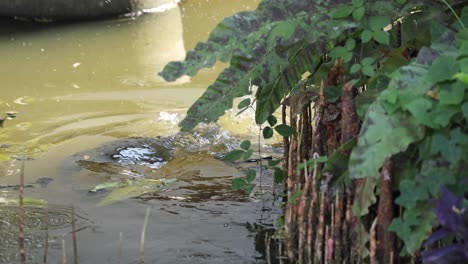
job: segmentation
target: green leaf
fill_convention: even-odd
[[[402,112],[396,112],[389,116],[380,104],[379,100],[370,105],[362,125],[357,146],[353,150],[351,154],[349,171],[352,178],[377,177],[379,174],[379,170],[385,160],[396,154],[406,150],[409,144],[422,139],[425,130],[418,126],[415,119],[407,114]]]
[[[247,98],[243,100],[238,104],[237,108],[238,106],[238,109],[242,109],[247,107],[250,106],[251,102],[251,99],[249,98]]]
[[[459,72],[457,73],[452,77],[458,79],[463,82],[463,83],[468,84],[468,73]]]
[[[464,43],[463,41],[459,49],[460,56],[464,56],[468,55],[468,42],[464,41]]]
[[[242,188],[246,184],[246,180],[243,178],[236,178],[232,180],[232,183],[231,188],[234,190],[238,190]]]
[[[361,21],[365,13],[365,8],[361,6],[361,7],[356,8],[353,12],[352,14],[354,21]]]
[[[254,186],[254,185],[250,183],[243,186],[243,187],[247,194],[249,195],[253,192]]]
[[[460,59],[459,58],[458,62],[460,66],[460,70],[461,72],[459,73],[467,73],[468,71],[468,57]],[[468,43],[468,38],[467,41]],[[457,74],[459,74],[458,72]]]
[[[392,222],[389,227],[389,231],[395,232],[404,242],[404,248],[402,251],[402,255],[407,255],[411,254],[420,249],[423,241],[427,239],[427,235],[431,233],[432,229],[435,224],[436,220],[435,215],[433,211],[427,204],[421,204],[412,209],[405,212],[403,218],[395,218]]]
[[[298,171],[302,170],[306,168],[306,166],[315,164],[315,160],[311,159],[312,160],[301,162],[303,163],[299,163],[296,167],[296,171]]]
[[[378,177],[372,177],[366,179],[365,183],[357,189],[355,199],[352,210],[354,215],[360,217],[368,214],[368,208],[372,205],[377,201],[375,194],[375,188],[377,184]]]
[[[364,1],[362,0],[352,0],[352,3],[354,7],[358,7],[362,6]]]
[[[244,150],[233,150],[225,155],[223,159],[224,161],[233,162],[238,160],[241,159],[245,152]]]
[[[355,226],[355,231],[357,235],[356,237],[356,241],[352,241],[358,246],[356,247],[359,253],[362,258],[367,258],[369,255],[369,250],[367,246],[368,243],[370,239],[370,235],[366,228],[362,222],[363,221],[358,221],[356,228]],[[375,219],[374,222],[376,221]]]
[[[366,57],[361,60],[361,64],[366,65],[372,65],[374,63],[375,59],[376,58],[370,57]]]
[[[299,81],[302,77],[302,74],[307,71],[312,71],[320,62],[320,58],[315,45],[307,45],[303,43],[299,43],[294,46],[288,47],[289,51],[287,54],[288,60],[288,66],[272,67],[268,73],[275,74],[270,83],[264,85],[260,85],[260,90],[257,94],[257,105],[255,118],[256,124],[262,124],[281,104],[284,97],[291,92],[294,88],[298,86]]]
[[[318,157],[315,161],[320,163],[324,163],[328,161],[328,157],[326,156],[322,156]]]
[[[92,192],[96,192],[108,189],[111,189],[119,187],[121,183],[120,181],[110,181],[106,182],[96,185],[87,191]]]
[[[443,135],[441,134],[436,134],[432,136],[431,149],[431,154],[434,154],[441,153],[442,157],[446,160],[453,164],[455,164],[459,161],[463,159],[463,153],[461,149],[453,142]],[[444,175],[445,178],[448,175]]]
[[[217,60],[228,62],[232,56],[235,49],[242,48],[246,43],[250,51],[254,51],[252,42],[259,44],[257,39],[281,40],[277,43],[274,41],[269,44],[284,44],[281,41],[297,41],[301,38],[302,34],[317,34],[316,31],[296,30],[289,30],[296,28],[304,28],[316,24],[316,20],[310,18],[314,15],[319,22],[322,19],[320,15],[317,16],[317,9],[318,5],[309,3],[304,1],[286,2],[280,2],[274,2],[259,5],[255,11],[245,12],[241,12],[226,18],[220,23],[214,29],[206,42],[198,43],[196,47],[187,53],[185,60],[181,62],[177,61],[171,62],[167,65],[160,74],[166,81],[173,81],[184,75],[194,76],[201,68],[212,67]],[[338,5],[335,3],[328,3],[327,6],[332,7]],[[268,52],[269,48],[263,50]]]
[[[236,41],[236,48],[230,51],[230,66],[221,73],[214,83],[210,85],[202,95],[188,110],[186,118],[179,124],[183,131],[188,131],[201,122],[214,122],[227,110],[232,108],[232,100],[237,97],[245,96],[250,94],[249,85],[253,84],[259,87],[257,95],[256,123],[261,124],[278,108],[284,95],[291,91],[299,79],[304,72],[311,71],[320,60],[320,54],[315,53],[318,39],[326,34],[326,31],[312,30],[324,16],[320,15],[310,16],[303,15],[295,17],[290,13],[293,6],[288,5],[288,9],[282,6],[288,14],[279,21],[270,21],[260,25],[251,32],[249,38],[245,39],[240,35],[240,41]],[[181,72],[193,70],[185,68],[197,68],[203,64],[204,53],[196,52],[191,57],[187,57],[186,61],[196,57],[198,63],[179,63],[180,68],[173,71],[169,70],[166,74],[177,75]],[[335,32],[340,33],[351,26],[343,21],[339,21],[326,26],[332,26],[336,28]],[[303,9],[310,5],[302,3],[296,3]],[[236,18],[242,20],[244,16],[240,15]],[[280,8],[274,12],[284,12]]]
[[[243,160],[249,160],[251,157],[253,153],[253,149],[248,149],[244,154],[242,157]]]
[[[272,168],[274,169],[274,175],[273,173],[275,183],[282,183],[284,179],[284,174],[282,169],[277,167]]]
[[[446,105],[442,105],[438,104],[427,98],[418,98],[410,102],[405,105],[404,108],[411,112],[412,115],[416,118],[419,123],[435,129],[439,129],[445,126],[449,123],[452,116],[458,112],[459,112],[459,108],[456,106]]]
[[[352,52],[348,52],[344,54],[343,58],[343,62],[346,63],[350,62],[353,57],[353,53]]]
[[[277,120],[275,116],[271,115],[270,115],[267,120],[269,125],[272,127],[276,125],[277,124]]]
[[[400,6],[406,3],[408,1],[406,0],[395,0],[395,4],[396,3]]]
[[[361,70],[361,65],[359,64],[353,64],[350,69],[350,73],[352,73],[352,74],[357,72]]]
[[[345,46],[348,51],[352,51],[355,48],[356,44],[355,40],[352,38],[350,38],[346,40]]]
[[[272,137],[273,135],[273,129],[271,127],[267,126],[268,127],[263,128],[262,132],[263,136],[264,139],[268,139]]]
[[[440,104],[445,105],[459,105],[463,100],[464,95],[466,88],[466,84],[456,81],[458,82],[445,83],[440,85],[439,97],[440,99]]]
[[[294,134],[295,132],[295,130],[291,127],[287,125],[283,124],[279,124],[281,125],[278,125],[274,128],[276,131],[277,132],[284,137],[288,137]]]
[[[11,155],[1,154],[0,155],[0,162],[5,161],[9,161],[11,157],[9,156]]]
[[[417,184],[414,179],[403,179],[400,184],[400,189],[401,195],[394,201],[399,205],[405,208],[414,208],[419,201],[425,201],[429,199],[429,195],[428,191],[424,188],[419,188]]]
[[[325,161],[317,160],[319,162],[326,162],[323,168],[323,172],[330,172],[333,176],[339,177],[346,173],[347,173],[349,161],[349,157],[348,153],[355,147],[357,143],[357,139],[352,139],[339,147],[335,152],[330,155]]]
[[[350,5],[344,5],[342,6],[341,6],[332,10],[330,14],[331,17],[334,18],[344,18],[350,16],[354,9],[354,7]]]
[[[374,102],[376,98],[380,95],[382,91],[387,91],[385,90],[388,86],[390,79],[387,75],[378,74],[372,78],[368,84],[368,88],[366,92],[359,94],[355,99],[355,104],[357,108],[357,113],[361,120],[364,119],[365,114],[369,105]],[[394,89],[390,89],[390,91],[399,91]],[[385,100],[382,95],[381,100]]]
[[[339,1],[316,2],[304,1],[263,1],[255,11],[242,12],[225,19],[218,25],[210,36],[207,42],[198,44],[194,49],[188,52],[184,61],[174,62],[169,63],[160,74],[167,80],[174,80],[184,75],[194,75],[200,69],[204,67],[211,67],[218,60],[230,62],[230,66],[221,73],[216,80],[190,108],[185,119],[179,125],[184,132],[193,128],[201,122],[211,122],[215,121],[233,106],[232,99],[250,94],[248,86],[252,84],[259,87],[256,94],[257,104],[255,118],[256,124],[263,124],[266,120],[279,106],[284,96],[297,86],[301,76],[305,72],[314,73],[323,63],[320,59],[325,51],[322,47],[324,38],[331,42],[343,35],[344,31],[350,31],[362,25],[345,19],[330,19],[330,13],[338,14],[344,12],[350,14],[355,8],[351,5],[344,5]],[[396,17],[407,13],[411,8],[390,9],[391,5],[387,4],[383,1],[379,1],[379,5],[385,6],[389,16]],[[346,62],[352,60],[353,54],[349,52],[342,55]]]
[[[253,182],[255,180],[256,176],[256,171],[253,169],[249,169],[246,176],[246,181],[249,183]]]
[[[404,108],[408,110],[416,119],[419,123],[429,125],[433,124],[432,123],[432,117],[428,114],[430,109],[432,109],[432,104],[433,104],[431,100],[427,98],[417,98],[404,106]]]
[[[468,24],[468,8],[464,7],[466,8],[463,8],[460,16],[460,19],[465,26],[465,28]],[[468,29],[463,30],[468,33]]]
[[[378,42],[385,45],[389,45],[390,40],[389,35],[387,32],[379,30],[373,32],[373,38]]]
[[[468,102],[465,102],[462,106],[462,111],[465,118],[466,119],[468,119]]]
[[[1,196],[0,199],[0,205],[3,206],[18,206],[19,204],[19,198],[15,197],[5,197]],[[23,204],[25,205],[29,205],[39,207],[41,207],[47,204],[47,201],[40,199],[35,199],[27,197],[24,197],[23,200]]]
[[[291,202],[291,204],[295,204],[298,198],[301,197],[302,193],[302,191],[297,191],[293,193],[292,193],[289,199],[289,202]]]
[[[241,149],[246,150],[248,150],[251,146],[251,142],[248,140],[244,140],[246,141],[242,141],[240,145]]]
[[[367,76],[373,76],[374,74],[374,67],[371,65],[367,64],[363,64],[362,69],[361,69],[363,74]]]
[[[325,101],[329,103],[334,103],[338,101],[339,98],[340,100],[342,93],[342,87],[340,86],[329,86],[324,92]],[[317,92],[319,92],[318,90]]]
[[[330,51],[329,56],[333,58],[338,58],[343,57],[350,52],[344,47],[337,46],[339,47],[336,47]]]
[[[362,43],[366,43],[370,41],[372,39],[373,35],[372,31],[366,29],[361,33],[361,37]]]
[[[172,183],[176,181],[176,179],[173,178],[169,179],[157,179],[159,180],[151,179],[127,179],[120,181],[119,185],[114,188],[109,194],[98,203],[98,206],[110,205],[111,204],[127,199],[140,196],[147,193],[153,193],[157,191],[160,191],[162,187],[168,184]]]
[[[268,166],[271,167],[277,166],[280,162],[281,164],[281,160],[272,160],[274,159],[268,161]]]
[[[387,16],[377,15],[379,16],[371,16],[369,19],[369,25],[371,30],[375,32],[374,33],[378,31],[382,31],[383,28],[390,24],[390,18]]]
[[[349,63],[353,58],[353,54],[354,56],[353,52],[349,52],[345,53],[343,57],[343,62],[345,63]]]
[[[427,78],[431,83],[435,83],[447,80],[451,80],[453,77],[458,71],[458,65],[454,57],[446,55],[443,55],[439,57],[432,63],[431,67],[428,72]]]

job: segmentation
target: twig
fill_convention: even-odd
[[[345,222],[343,225],[343,243],[342,254],[344,257],[344,261],[353,259],[350,248],[350,243],[345,243],[348,241],[352,241],[351,239],[352,235],[351,234],[353,231],[353,221],[352,204],[353,194],[352,189],[351,187],[347,187],[345,191],[346,199],[344,205],[343,203],[343,208],[345,216]]]
[[[342,236],[342,223],[343,201],[343,197],[340,196],[340,190],[337,190],[336,193],[335,197],[334,212],[331,223],[332,227],[332,234],[334,250],[334,259],[336,263],[340,263],[342,262],[341,257],[341,252],[342,242],[341,244]]]
[[[320,192],[320,200],[319,219],[317,230],[315,244],[315,254],[314,258],[316,263],[322,263],[323,258],[322,257],[324,252],[323,249],[325,237],[325,207],[326,201],[325,190],[321,191]]]
[[[376,226],[378,222],[378,217],[376,217],[373,222],[370,229],[370,238],[369,251],[370,264],[374,264],[378,263],[377,260],[376,256],[377,252],[377,245],[376,230]]]
[[[453,9],[451,5],[446,2],[448,1],[442,0],[440,1],[443,2],[450,10],[459,23],[464,30],[465,28],[465,26],[458,15],[457,14]]]
[[[49,220],[48,215],[48,209],[46,208],[44,208],[44,215],[45,231],[45,235],[44,250],[43,263],[46,264],[47,262],[48,249],[49,245],[48,236],[49,238],[48,229]]]
[[[387,230],[394,216],[393,213],[394,212],[393,199],[392,167],[392,163],[391,159],[385,160],[381,170],[380,181],[381,181],[380,194],[377,210],[378,221],[376,226],[376,230],[378,241],[377,247],[376,249],[377,259],[379,263],[390,263],[390,254],[397,251],[395,247],[395,237],[393,233]]]
[[[74,260],[74,264],[78,264],[77,249],[77,241],[76,237],[75,222],[76,221],[75,217],[75,213],[74,206],[72,206],[72,236],[73,248]]]
[[[267,264],[271,264],[271,254],[270,243],[270,239],[271,239],[269,234],[270,233],[266,232],[265,237],[265,242],[264,240],[265,246],[266,256]]]
[[[262,187],[262,179],[263,171],[262,167],[261,148],[261,128],[259,125],[258,141],[258,145],[259,163],[259,187],[262,203],[262,210],[266,209],[265,208],[265,204]]]
[[[118,257],[118,263],[121,263],[123,248],[123,233],[121,232],[119,232],[119,240]]]
[[[19,234],[18,241],[19,247],[20,261],[22,264],[26,263],[25,244],[25,231],[24,233],[25,225],[25,221],[24,198],[24,181],[25,163],[26,157],[25,152],[25,148],[23,145],[23,154],[20,173],[20,177],[19,200],[19,210],[18,214]]]
[[[65,234],[63,234],[62,237],[62,264],[66,264],[67,262],[66,256],[65,241]]]
[[[301,195],[299,199],[297,210],[296,215],[297,213],[298,239],[298,263],[303,263],[305,258],[304,257],[305,255],[304,250],[306,246],[306,234],[307,226],[305,220],[304,222],[307,205],[308,188],[309,184],[307,178],[307,172],[308,174],[307,167],[307,162],[305,159],[304,161],[306,165],[304,169],[305,179],[304,187]]]
[[[279,255],[278,253],[279,257],[277,258],[279,258],[279,262],[280,264],[284,264],[283,259],[282,245],[281,241],[278,241],[278,249]]]
[[[309,206],[308,217],[307,245],[307,259],[308,263],[312,263],[314,259],[314,255],[316,251],[312,245],[315,241],[317,233],[316,226],[318,222],[318,218],[319,214],[317,214],[317,210],[315,208],[318,204],[317,181],[318,174],[319,168],[318,162],[314,162],[314,168],[312,176],[310,190],[311,188],[311,201]],[[314,153],[313,156],[314,159],[318,159],[319,155],[316,153]]]
[[[144,252],[145,236],[146,230],[148,223],[150,212],[150,207],[147,207],[143,226],[141,231],[140,250],[139,263],[142,264],[144,263]]]
[[[325,254],[325,258],[324,260],[326,264],[328,263],[332,263],[330,262],[333,261],[333,249],[334,251],[333,245],[333,241],[332,236],[330,230],[330,226],[328,225],[326,225],[325,230],[325,238],[324,242]]]

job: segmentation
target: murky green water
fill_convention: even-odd
[[[247,127],[229,126],[230,120],[224,121],[225,127],[208,127],[204,130],[187,134],[178,133],[177,122],[191,104],[222,69],[222,65],[203,70],[197,77],[182,79],[175,83],[165,83],[157,74],[169,60],[183,59],[186,49],[192,48],[199,39],[206,39],[211,28],[225,16],[240,10],[255,8],[259,1],[187,0],[177,8],[160,13],[148,14],[135,19],[130,18],[67,24],[40,25],[0,20],[0,113],[7,111],[17,112],[15,119],[5,121],[0,131],[0,159],[7,160],[0,163],[0,198],[17,193],[13,185],[18,184],[20,160],[24,147],[27,158],[25,162],[26,196],[47,201],[47,205],[43,207],[34,206],[27,209],[27,252],[32,264],[42,260],[46,226],[49,230],[49,259],[55,264],[61,257],[61,245],[63,236],[69,261],[73,255],[71,235],[72,205],[76,213],[78,263],[138,263],[140,233],[146,207],[150,206],[152,211],[146,237],[145,254],[146,263],[254,263],[263,259],[255,244],[256,231],[251,227],[271,223],[274,216],[261,214],[263,202],[230,190],[230,179],[241,175],[241,170],[217,160],[215,156],[237,142],[232,134],[255,138]],[[150,168],[133,164],[108,164],[100,156],[100,146],[134,138],[158,138],[173,151],[171,158],[160,168]],[[161,192],[148,194],[139,199],[129,199],[104,207],[95,206],[108,192],[89,193],[88,189],[113,177],[127,177],[129,173],[139,173],[148,178],[178,178],[177,182]],[[15,206],[0,206],[0,262],[10,263],[16,249]],[[122,231],[123,243],[118,242]],[[122,244],[122,257],[118,252]]]

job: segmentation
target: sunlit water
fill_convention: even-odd
[[[67,257],[70,263],[73,257],[72,222],[75,221],[79,263],[138,263],[140,234],[146,208],[151,207],[150,221],[146,234],[145,263],[248,263],[263,262],[262,252],[256,249],[256,230],[272,224],[276,215],[262,212],[266,203],[268,210],[276,208],[269,197],[263,204],[258,194],[252,198],[230,189],[231,178],[241,176],[246,165],[233,166],[216,159],[234,146],[243,138],[255,139],[258,128],[238,125],[250,123],[249,119],[227,117],[220,125],[205,126],[191,133],[179,133],[177,125],[190,105],[224,67],[218,63],[213,69],[204,69],[195,77],[181,79],[174,83],[166,83],[157,74],[168,61],[182,59],[186,51],[194,46],[197,41],[206,39],[211,28],[224,17],[240,10],[254,9],[259,0],[239,1],[210,0],[206,1],[189,0],[172,9],[148,9],[153,12],[139,17],[77,23],[35,24],[0,20],[0,95],[0,115],[7,111],[17,112],[14,119],[5,121],[0,131],[0,172],[0,201],[16,197],[21,165],[25,162],[26,197],[47,201],[47,205],[27,205],[26,210],[26,242],[28,258],[32,264],[42,262],[46,229],[49,234],[49,263],[57,263],[61,258],[62,238],[65,243]],[[137,199],[129,199],[106,206],[96,206],[109,192],[88,193],[89,189],[110,179],[135,176],[150,178],[176,178],[177,182],[165,187],[159,192],[148,193]],[[16,205],[0,206],[0,262],[13,264],[16,260],[17,240]],[[168,153],[159,156],[161,149],[167,149]]]

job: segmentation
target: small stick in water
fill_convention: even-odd
[[[121,263],[122,256],[123,246],[123,233],[121,232],[119,232],[119,242],[118,257],[118,263]]]
[[[25,152],[25,148],[23,145],[23,156],[21,165],[20,176],[19,200],[18,225],[19,223],[19,234],[18,241],[19,247],[20,261],[22,264],[26,263],[25,244],[25,235],[24,231],[25,227],[25,221],[24,198],[24,181],[25,161],[26,157]]]
[[[44,208],[44,215],[45,231],[45,235],[44,250],[43,263],[46,264],[47,262],[48,248],[49,244],[48,237],[49,236],[48,231],[49,218],[48,217],[48,209],[46,208]]]
[[[62,237],[62,264],[66,264],[67,262],[66,256],[65,241],[65,234],[63,234]]]
[[[140,254],[139,263],[142,264],[144,263],[144,252],[145,234],[148,223],[150,212],[150,207],[147,207],[146,212],[146,214],[144,222],[141,233],[140,250]]]
[[[78,264],[77,249],[77,241],[76,236],[75,221],[76,221],[75,217],[75,213],[74,206],[72,206],[72,234],[73,248],[74,260],[74,264]]]

